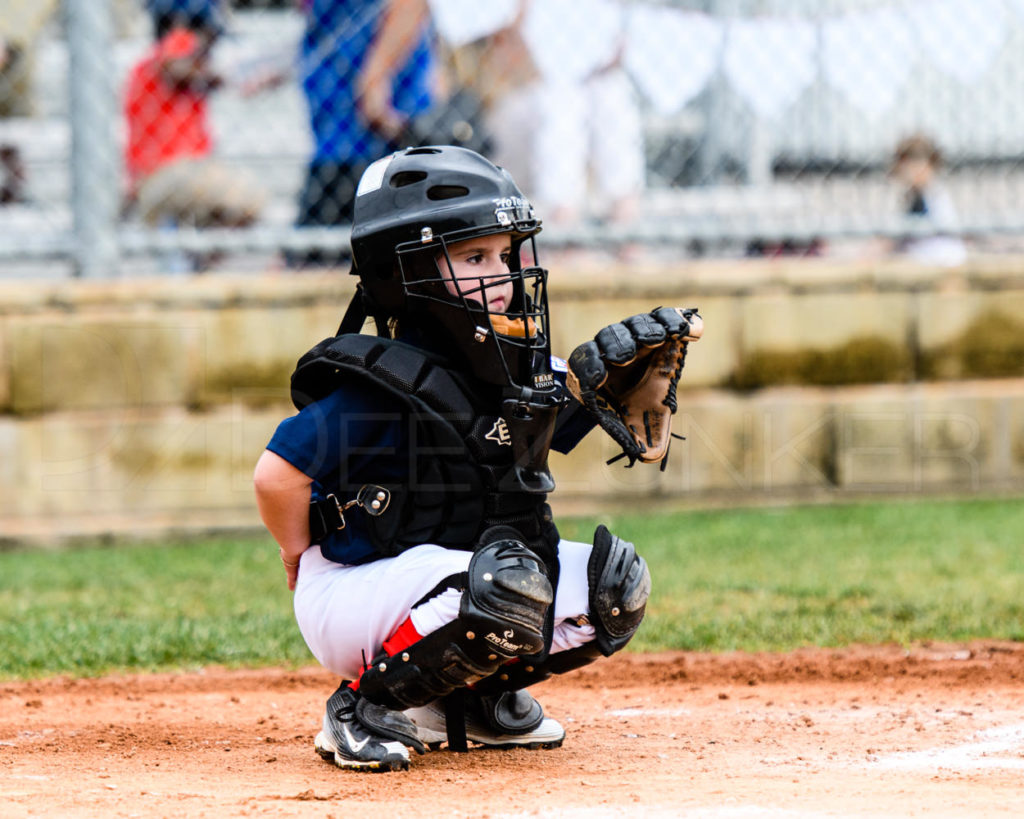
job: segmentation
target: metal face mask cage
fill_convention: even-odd
[[[528,239],[533,261],[537,258],[536,244],[527,222],[500,219],[509,212],[498,208],[496,228],[484,229],[476,227],[436,235],[426,226],[419,241],[403,243],[396,248],[397,265],[408,306],[417,314],[426,314],[441,324],[468,360],[475,375],[483,380],[518,392],[523,389],[543,391],[553,388],[554,383],[550,368],[550,344],[547,294],[547,270],[537,265],[521,266],[521,252]],[[464,240],[505,233],[512,235],[507,276],[458,279],[454,271],[448,247]],[[502,313],[494,313],[488,309],[485,292],[512,283],[512,296]],[[526,227],[521,234],[516,227]],[[455,294],[448,289],[454,284]]]

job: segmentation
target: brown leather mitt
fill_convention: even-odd
[[[568,361],[567,383],[571,392],[596,419],[598,423],[622,449],[631,466],[638,460],[645,463],[661,462],[664,470],[671,436],[671,417],[677,410],[676,389],[684,365],[688,343],[702,337],[703,323],[696,309],[660,307],[649,313],[636,315],[601,329],[592,341],[584,342],[574,350]]]

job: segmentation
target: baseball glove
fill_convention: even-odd
[[[638,314],[600,330],[593,341],[587,341],[576,348],[569,358],[567,382],[570,391],[596,419],[598,423],[622,449],[622,454],[613,459],[628,458],[630,467],[638,460],[644,463],[662,462],[665,469],[671,435],[671,417],[677,410],[676,389],[684,365],[688,343],[702,337],[703,322],[696,309],[660,307],[647,314]]]

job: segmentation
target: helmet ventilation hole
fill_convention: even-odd
[[[428,189],[427,194],[428,199],[435,201],[452,199],[467,196],[470,192],[468,188],[458,185],[436,185]]]
[[[405,153],[405,155],[437,154],[441,153],[441,149],[430,147],[418,147],[409,149]]]
[[[390,181],[390,187],[399,188],[419,182],[423,180],[427,177],[427,173],[423,171],[406,171],[395,174]]]

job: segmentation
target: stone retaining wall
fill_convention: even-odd
[[[1019,260],[998,259],[950,272],[864,264],[780,263],[709,264],[631,269],[580,265],[552,281],[553,347],[564,354],[606,323],[659,304],[699,305],[706,322],[705,339],[692,347],[683,378],[677,430],[689,439],[674,445],[667,471],[604,465],[614,448],[597,434],[569,456],[551,456],[559,488],[555,504],[581,512],[619,501],[685,502],[714,496],[728,499],[1024,489],[1024,272]],[[286,384],[296,357],[315,342],[333,333],[352,287],[350,276],[330,274],[278,274],[116,282],[0,283],[0,539],[257,526],[250,481],[252,466],[279,419],[290,412]]]

